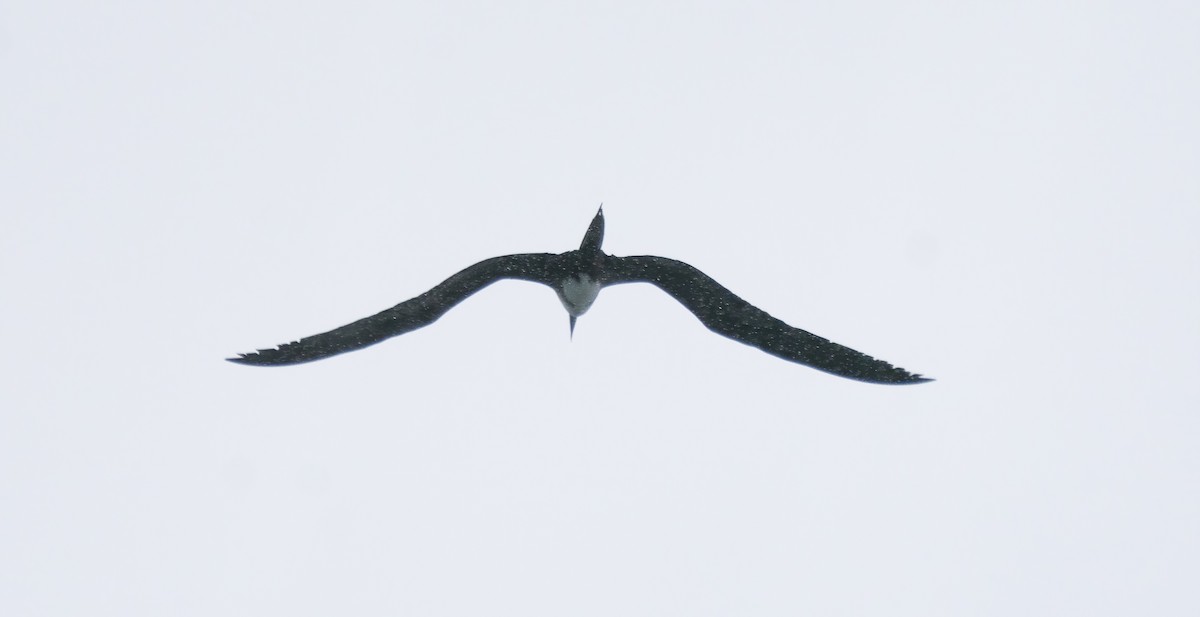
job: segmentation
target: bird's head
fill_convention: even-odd
[[[563,280],[557,289],[558,297],[569,314],[570,318],[570,330],[572,335],[577,317],[583,315],[593,304],[601,288],[600,283],[585,272],[569,276]]]

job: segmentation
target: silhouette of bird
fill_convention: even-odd
[[[794,328],[742,299],[688,263],[657,256],[614,256],[602,252],[604,219],[602,205],[588,227],[579,249],[559,254],[547,253],[513,254],[486,259],[467,268],[422,294],[376,314],[341,327],[269,349],[239,355],[227,360],[245,365],[272,366],[304,363],[359,349],[428,325],[466,298],[500,279],[517,279],[545,284],[554,290],[568,313],[572,336],[576,319],[588,310],[603,287],[627,283],[647,283],[657,286],[682,304],[713,332],[759,349],[777,357],[846,378],[881,384],[913,384],[931,380],[798,328]]]

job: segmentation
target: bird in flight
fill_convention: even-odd
[[[601,207],[588,227],[579,249],[559,254],[547,253],[512,254],[487,259],[464,269],[428,291],[381,312],[327,332],[306,337],[293,342],[227,359],[238,364],[265,366],[289,365],[309,362],[360,349],[431,324],[467,297],[504,278],[542,283],[554,289],[568,314],[572,334],[577,319],[591,307],[602,287],[627,283],[647,283],[655,285],[680,302],[713,332],[756,348],[777,357],[849,379],[882,384],[913,384],[931,380],[787,324],[752,305],[687,263],[659,256],[612,256],[601,251],[605,223]]]

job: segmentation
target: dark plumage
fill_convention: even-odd
[[[780,321],[738,297],[704,273],[681,261],[655,256],[616,257],[602,252],[604,224],[602,208],[595,216],[579,249],[559,254],[545,253],[517,254],[490,258],[464,269],[427,292],[381,312],[330,331],[279,346],[229,358],[231,362],[253,365],[270,366],[304,363],[359,349],[431,324],[452,307],[483,288],[501,279],[517,279],[541,283],[554,288],[569,313],[572,329],[576,318],[587,310],[602,286],[641,282],[653,284],[675,298],[713,332],[760,349],[774,356],[847,378],[874,383],[895,384],[921,383],[930,380]]]

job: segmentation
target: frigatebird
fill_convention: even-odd
[[[514,254],[487,259],[462,270],[430,290],[379,313],[338,328],[269,349],[239,355],[228,361],[249,365],[272,366],[304,363],[359,349],[429,325],[467,297],[504,278],[544,283],[555,291],[568,313],[572,336],[576,320],[590,308],[603,286],[641,282],[654,284],[677,300],[713,332],[759,349],[777,357],[851,379],[880,384],[912,384],[930,380],[798,328],[794,328],[743,300],[702,272],[687,263],[659,256],[614,256],[602,252],[604,221],[602,205],[587,229],[579,249],[559,254],[547,253]]]

